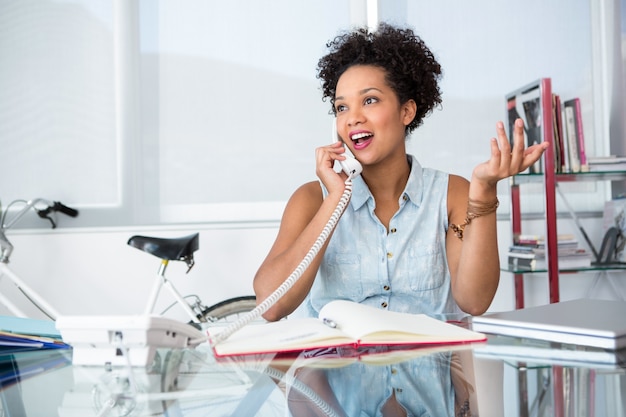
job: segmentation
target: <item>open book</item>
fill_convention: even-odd
[[[425,346],[479,342],[486,341],[485,335],[421,314],[413,314],[393,312],[345,300],[336,300],[330,302],[321,309],[318,318],[304,318],[288,319],[270,323],[246,326],[222,342],[214,346],[216,356],[244,355],[298,351],[328,347],[351,346],[355,348],[368,346],[397,345]],[[219,333],[219,328],[208,328],[209,339]]]
[[[339,368],[348,366],[356,362],[360,362],[372,366],[382,366],[395,364],[439,353],[455,352],[473,349],[486,343],[470,343],[438,344],[392,345],[362,346],[357,348],[350,346],[328,347],[295,351],[250,354],[224,355],[215,357],[217,363],[224,363],[235,364],[244,363],[248,365],[266,363],[272,366],[320,368]]]

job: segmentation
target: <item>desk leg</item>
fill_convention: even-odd
[[[552,366],[552,376],[554,416],[557,417],[565,417],[564,401],[564,397],[566,396],[565,388],[563,378],[564,370],[562,366]]]
[[[571,370],[576,373],[576,389],[574,401],[576,415],[581,415],[593,417],[594,411],[591,405],[593,401],[592,395],[593,393],[593,386],[591,382],[592,375],[594,371],[586,368]]]
[[[589,403],[590,409],[590,417],[595,417],[595,413],[596,405],[595,401],[596,397],[595,395],[596,393],[596,371],[594,370],[590,370],[589,381],[589,387],[590,405]]]
[[[548,396],[551,385],[550,369],[545,368],[536,370],[536,388],[537,392],[530,410],[530,416],[546,416],[546,409],[548,406],[550,397]]]
[[[528,371],[525,363],[519,363],[517,367],[518,382],[519,416],[522,417],[529,417],[528,394]]]

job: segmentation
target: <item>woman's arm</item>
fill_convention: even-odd
[[[328,191],[328,195],[324,199],[319,182],[310,182],[300,187],[289,200],[284,211],[277,237],[267,256],[256,273],[253,284],[258,303],[263,301],[285,281],[302,261],[318,238],[323,230],[342,197],[345,186],[345,174],[337,174],[333,169],[334,160],[341,159],[340,155],[345,151],[340,143],[316,149],[316,172]],[[327,245],[326,243],[294,286],[269,310],[264,314],[264,318],[271,321],[278,320],[293,312],[305,298],[312,285]]]
[[[498,286],[500,272],[495,204],[497,204],[497,182],[523,171],[538,160],[549,144],[545,142],[525,149],[524,142],[523,120],[517,119],[514,126],[514,143],[511,147],[502,122],[496,124],[497,138],[492,139],[490,159],[476,167],[473,172],[471,182],[456,176],[450,176],[448,192],[448,208],[450,223],[446,244],[447,253],[451,276],[453,296],[462,310],[473,315],[479,315],[485,312],[491,303]],[[455,230],[461,229],[460,237]],[[478,217],[470,216],[474,212]]]

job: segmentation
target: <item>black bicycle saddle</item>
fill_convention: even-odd
[[[127,241],[128,245],[158,257],[165,260],[182,260],[187,262],[189,259],[193,259],[193,253],[199,249],[199,232],[188,236],[177,238],[163,238],[144,236],[133,236]]]

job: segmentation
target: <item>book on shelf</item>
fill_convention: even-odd
[[[541,270],[546,268],[545,260],[540,261],[536,258],[528,258],[513,256],[508,256],[508,268],[511,270],[534,271]]]
[[[565,124],[567,132],[570,160],[570,172],[589,172],[589,167],[586,155],[582,115],[580,99],[577,97],[563,102],[563,110],[565,114]]]
[[[545,255],[537,254],[523,254],[508,252],[508,267],[512,270],[526,270],[528,271],[547,270],[547,261]],[[577,249],[577,250],[558,255],[558,266],[560,270],[564,270],[590,267],[593,260],[591,254],[584,249]]]
[[[319,317],[299,318],[291,318],[274,322],[245,326],[225,340],[213,346],[216,357],[285,352],[293,352],[314,349],[345,346],[360,348],[371,346],[418,346],[429,347],[477,342],[482,342],[486,340],[484,335],[450,323],[422,314],[412,314],[389,311],[346,300],[333,300],[320,309]],[[218,327],[210,327],[207,332],[210,340],[221,331]]]
[[[553,123],[554,127],[553,132],[554,155],[555,165],[555,172],[560,173],[569,169],[569,164],[567,163],[563,141],[562,105],[560,96],[557,94],[553,94],[552,113],[553,111]]]
[[[581,171],[581,165],[578,148],[575,116],[573,107],[565,102],[564,105],[564,123],[566,134],[566,140],[564,140],[568,148],[569,164],[569,172],[577,173]]]
[[[578,145],[579,157],[581,165],[581,172],[588,172],[589,170],[586,152],[584,130],[582,114],[581,105],[581,101],[578,97],[573,99],[574,104]]]
[[[545,241],[544,236],[530,235],[520,235],[517,243],[510,246],[507,255],[507,260],[508,268],[514,270],[530,270],[530,271],[547,269]],[[579,247],[579,243],[573,234],[558,234],[557,252],[559,269],[572,269],[589,267],[593,260],[591,254],[585,249]]]
[[[588,157],[589,172],[605,172],[626,171],[626,156],[622,156],[610,155],[612,156],[596,157]]]
[[[545,245],[545,235],[521,234],[514,238],[514,246],[532,246],[541,247]],[[559,245],[562,246],[573,244],[579,244],[575,236],[575,235],[567,233],[557,234],[557,240]]]
[[[520,249],[520,246],[511,246],[508,251],[507,256],[516,258],[533,259],[538,259],[545,258],[546,252],[544,248],[536,247],[527,247],[524,250]],[[557,247],[557,255],[560,257],[575,256],[579,256],[586,252],[586,250],[577,246],[565,246],[563,247]]]

